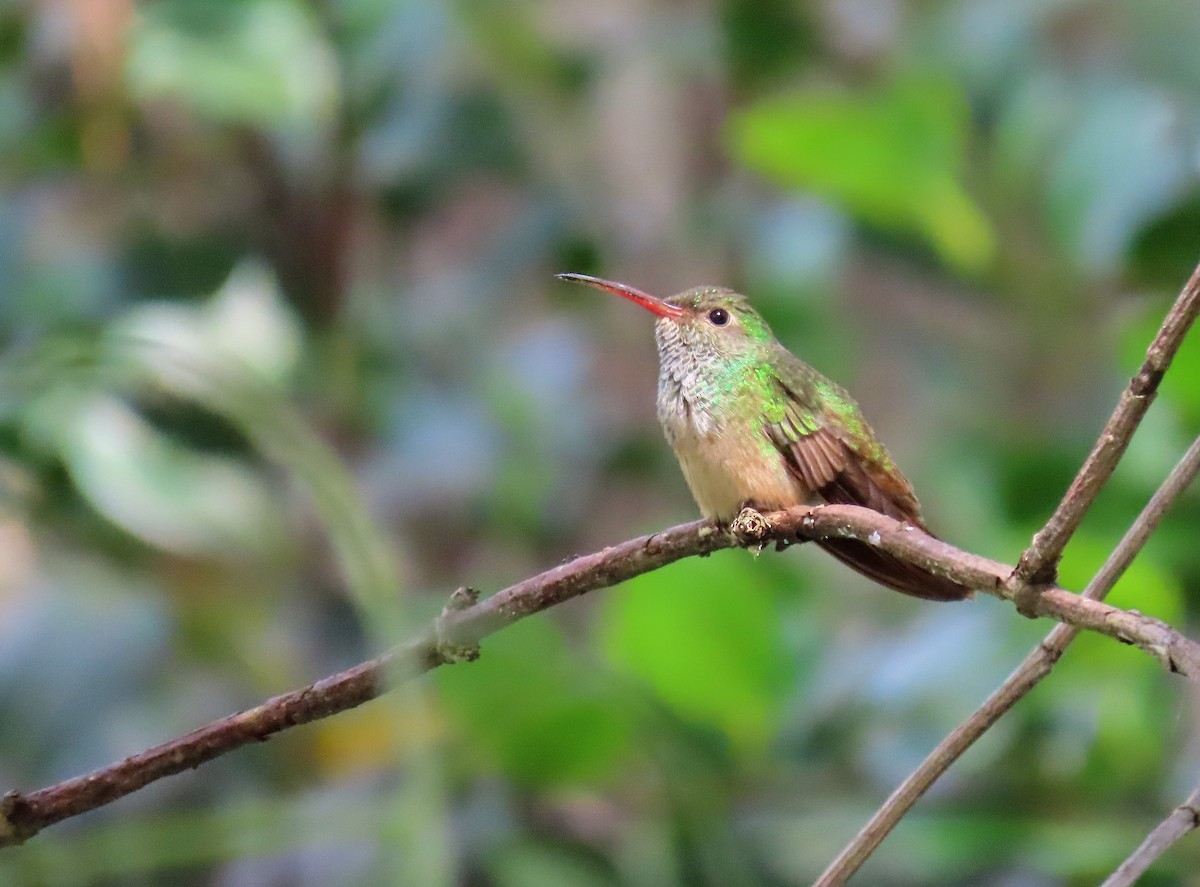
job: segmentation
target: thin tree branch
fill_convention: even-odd
[[[1200,472],[1200,436],[1192,444],[1151,498],[1138,517],[1085,589],[1082,596],[1102,601],[1147,542],[1167,512],[1183,492],[1187,490]]]
[[[892,793],[864,826],[840,852],[814,883],[814,887],[832,887],[843,884],[857,872],[899,822],[923,795],[967,749],[1049,673],[1061,653],[1060,643],[1070,643],[1077,630],[1068,625],[1059,625],[1052,630],[1044,641],[1034,648],[1004,682],[980,707],[943,739],[912,773]]]
[[[695,521],[583,556],[516,584],[472,605],[456,594],[442,616],[419,637],[367,662],[219,721],[92,773],[29,793],[9,792],[0,803],[0,846],[20,843],[47,826],[114,801],[158,779],[184,771],[253,741],[262,741],[287,728],[329,716],[378,696],[393,684],[439,666],[472,658],[480,640],[527,616],[594,589],[612,585],[686,557],[738,546],[798,538],[856,538],[964,585],[1010,600],[1010,567],[960,550],[865,507],[840,505],[797,508],[765,515],[747,511],[735,521],[731,533],[707,521]],[[1113,637],[1147,651],[1167,668],[1200,682],[1200,646],[1159,620],[1109,606],[1053,586],[1037,599],[1037,614]]]
[[[817,506],[811,510],[795,509],[768,516],[775,530],[797,530],[801,535],[816,538],[837,537],[858,539],[932,572],[942,575],[958,583],[1012,601],[1016,593],[1007,580],[1012,571],[1006,565],[960,550],[876,512],[854,506]],[[1110,606],[1056,586],[1048,586],[1035,602],[1035,614],[1112,637],[1141,649],[1155,658],[1168,670],[1200,680],[1200,646],[1160,620]]]
[[[1058,625],[1044,638],[982,705],[940,742],[922,762],[898,787],[830,864],[815,883],[813,887],[836,887],[856,873],[916,802],[951,765],[1024,696],[1048,675],[1065,650],[1078,634],[1079,629],[1072,625]],[[1147,542],[1167,511],[1200,472],[1200,438],[1197,438],[1150,500],[1083,592],[1085,598],[1100,601],[1105,597]]]
[[[190,733],[93,772],[31,793],[8,792],[0,802],[0,847],[21,843],[48,825],[107,804],[164,777],[188,770],[249,743],[266,740],[283,730],[333,715],[375,698],[395,684],[444,664],[472,659],[471,649],[483,638],[531,614],[597,588],[609,586],[687,556],[704,554],[736,544],[731,536],[705,521],[695,521],[653,535],[640,537],[573,560],[510,587],[481,602],[461,607],[462,595],[456,592],[441,618],[416,639],[302,689],[272,698],[249,710],[214,721]]]
[[[1161,822],[1154,828],[1142,843],[1103,883],[1100,887],[1131,887],[1168,848],[1189,832],[1200,827],[1200,787],[1197,787],[1182,804],[1177,807]]]
[[[1114,411],[1091,452],[1047,523],[1034,537],[1028,549],[1023,553],[1013,574],[1014,585],[1035,591],[1038,586],[1054,582],[1058,564],[1067,543],[1077,529],[1101,489],[1113,472],[1155,396],[1163,376],[1200,310],[1200,264],[1185,285],[1149,347],[1143,365],[1122,394]],[[1028,592],[1023,591],[1017,602],[1019,610],[1027,615],[1031,605]]]

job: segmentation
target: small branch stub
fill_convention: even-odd
[[[453,664],[478,660],[480,656],[480,648],[478,643],[459,643],[448,638],[446,629],[449,620],[454,614],[468,610],[478,602],[481,593],[476,589],[463,586],[453,592],[434,625],[436,655],[444,664]]]
[[[24,803],[23,797],[17,791],[9,791],[0,800],[0,846],[19,845],[37,833],[38,829],[33,827],[22,827],[21,823],[25,818],[19,809]]]

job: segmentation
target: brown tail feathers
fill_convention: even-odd
[[[816,540],[822,548],[851,568],[876,582],[905,594],[932,601],[959,601],[972,595],[971,589],[902,560],[860,541],[851,539]]]

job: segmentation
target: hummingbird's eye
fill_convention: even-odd
[[[725,326],[729,321],[730,317],[728,311],[722,308],[714,308],[708,313],[708,318],[713,325],[718,326]]]

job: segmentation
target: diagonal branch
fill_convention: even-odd
[[[731,536],[705,521],[691,522],[654,535],[640,537],[573,560],[525,580],[473,605],[462,607],[457,591],[441,618],[418,637],[375,658],[325,678],[305,688],[272,698],[253,708],[210,723],[194,731],[96,771],[29,793],[8,792],[0,802],[0,847],[21,843],[45,827],[115,801],[156,780],[188,770],[249,743],[266,740],[285,729],[325,718],[373,699],[398,683],[442,665],[474,658],[463,654],[487,636],[530,615],[597,588],[606,587],[689,556],[703,554],[736,545]]]
[[[1196,267],[1148,348],[1145,361],[1122,394],[1114,411],[1091,452],[1047,523],[1034,537],[1029,548],[1023,553],[1013,575],[1014,585],[1030,587],[1055,581],[1056,570],[1064,548],[1079,526],[1101,489],[1113,472],[1155,396],[1162,378],[1200,310],[1200,266]],[[1028,605],[1024,595],[1017,601],[1023,613]]]
[[[859,869],[912,807],[961,755],[1049,673],[1080,630],[1071,625],[1058,625],[1044,638],[982,705],[940,742],[922,762],[893,792],[863,827],[830,864],[815,883],[813,887],[834,887],[843,883]],[[1104,598],[1143,547],[1167,511],[1200,472],[1200,438],[1197,438],[1150,500],[1084,591],[1082,596],[1098,601]]]
[[[1197,787],[1182,804],[1177,807],[1153,829],[1143,842],[1103,883],[1100,887],[1131,887],[1166,850],[1185,835],[1200,826],[1200,787]]]
[[[1014,595],[1007,582],[1011,567],[957,549],[879,513],[855,506],[802,507],[734,522],[734,533],[706,521],[695,521],[585,555],[523,581],[473,605],[457,593],[443,615],[419,637],[372,660],[204,727],[90,774],[27,793],[9,792],[0,803],[0,847],[21,843],[48,825],[110,803],[158,779],[190,769],[248,743],[266,740],[284,729],[330,716],[378,696],[394,684],[439,666],[468,659],[480,640],[525,617],[592,590],[607,587],[686,557],[743,545],[802,538],[856,538],[955,581],[1008,600]],[[1109,606],[1051,586],[1036,600],[1038,614],[1113,637],[1145,650],[1170,669],[1200,683],[1200,646],[1159,620]]]

